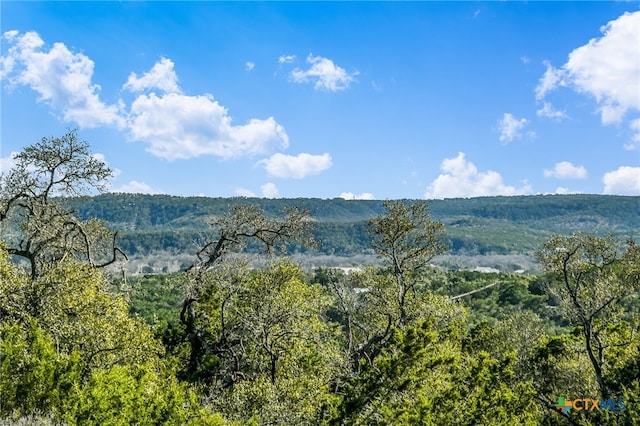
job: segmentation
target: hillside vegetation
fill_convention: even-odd
[[[131,194],[105,194],[100,196],[65,200],[81,219],[97,218],[105,221],[110,229],[119,231],[119,245],[129,254],[147,254],[161,250],[193,254],[194,243],[203,239],[209,222],[229,211],[232,206],[250,204],[259,207],[269,215],[277,215],[286,207],[307,208],[315,222],[314,235],[321,245],[311,253],[325,255],[351,256],[371,253],[369,236],[366,231],[367,220],[384,212],[383,202],[378,200],[307,199],[213,198]],[[463,199],[432,200],[428,202],[432,217],[445,225],[446,231],[445,241],[449,247],[449,253],[456,255],[524,254],[531,255],[545,239],[555,234],[567,234],[578,231],[611,233],[621,238],[638,237],[640,220],[640,197],[597,195],[537,195],[539,196],[486,197]],[[298,246],[299,251],[310,252]]]

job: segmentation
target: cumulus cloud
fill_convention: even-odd
[[[342,192],[338,197],[338,198],[342,198],[346,200],[374,200],[375,198],[373,194],[371,193],[366,192],[359,194],[355,194],[351,192]]]
[[[122,100],[116,105],[107,105],[100,101],[98,94],[100,87],[92,82],[94,62],[85,55],[72,52],[62,43],[55,43],[49,50],[36,32],[21,34],[17,31],[4,32],[3,38],[9,46],[4,55],[0,57],[0,71],[2,78],[12,85],[26,85],[39,94],[39,101],[46,103],[56,112],[62,112],[63,121],[76,123],[79,127],[116,126],[127,133],[131,140],[148,143],[151,154],[170,160],[191,158],[206,154],[227,158],[268,153],[276,148],[283,149],[288,146],[288,137],[283,127],[272,117],[265,119],[250,119],[244,124],[234,125],[228,111],[209,94],[190,96],[183,93],[179,86],[173,62],[167,58],[162,58],[148,71],[139,76],[135,73],[130,74],[123,88],[135,94],[133,101],[127,106]]]
[[[122,125],[123,121],[118,105],[107,105],[99,99],[100,86],[92,82],[94,62],[84,54],[71,52],[63,43],[56,43],[50,48],[45,47],[44,42],[36,32],[21,34],[17,31],[8,31],[3,34],[3,38],[9,46],[1,60],[0,78],[7,80],[10,85],[25,85],[39,94],[38,101],[47,104],[55,111],[62,114],[63,119],[68,122],[73,122],[80,126],[89,128],[105,125]]]
[[[252,71],[254,69],[255,65],[255,63],[251,61],[247,61],[245,64],[245,70],[248,71]]]
[[[553,105],[548,102],[544,102],[542,108],[538,109],[536,113],[540,117],[550,118],[553,119],[560,120],[568,118],[568,116],[565,111],[561,111],[554,109]]]
[[[128,125],[131,139],[148,142],[150,145],[148,149],[154,155],[171,160],[195,157],[206,154],[227,158],[263,153],[275,147],[284,148],[288,147],[288,137],[283,127],[277,123],[272,116],[264,120],[252,119],[246,124],[234,126],[226,108],[220,105],[211,95],[189,96],[177,93],[168,93],[158,97],[155,93],[139,95],[132,103]]]
[[[583,166],[575,166],[570,162],[566,161],[562,161],[555,164],[554,170],[544,169],[544,177],[552,177],[560,179],[583,179],[587,178],[587,169]]]
[[[640,167],[621,166],[616,170],[605,173],[602,179],[604,186],[604,194],[631,195],[640,195]]]
[[[475,165],[465,159],[465,154],[460,152],[457,157],[444,159],[441,166],[442,173],[432,182],[424,196],[429,199],[460,198],[484,196],[507,195],[518,195],[529,194],[531,190],[530,186],[527,184],[519,188],[512,186],[505,185],[502,177],[499,173],[490,170],[485,172],[480,172]]]
[[[153,188],[145,182],[139,182],[135,180],[131,180],[129,183],[120,186],[120,187],[115,188],[110,192],[117,193],[123,193],[146,194],[158,194],[162,192]]]
[[[275,184],[270,182],[261,186],[261,190],[263,198],[275,198],[279,197],[279,192]]]
[[[349,87],[355,81],[355,77],[360,73],[356,71],[350,74],[343,68],[336,65],[332,60],[318,56],[314,56],[310,54],[307,58],[307,63],[311,65],[308,69],[304,70],[297,68],[290,73],[290,79],[296,83],[302,83],[313,82],[315,90],[325,90],[334,92],[343,90]]]
[[[169,59],[165,58],[161,58],[161,60],[154,65],[151,70],[138,77],[135,73],[131,73],[123,88],[127,89],[133,92],[138,92],[150,89],[158,89],[167,93],[180,93],[181,91],[178,85],[178,79],[174,69],[174,63]]]
[[[316,175],[331,167],[332,163],[331,156],[327,153],[320,155],[315,155],[304,153],[294,156],[277,153],[267,159],[261,160],[258,164],[263,165],[270,176],[282,178],[289,178],[300,179],[310,175]]]
[[[159,88],[163,93],[159,96],[154,92],[139,94],[131,105],[127,123],[130,139],[149,143],[148,151],[157,156],[170,160],[191,158],[203,155],[214,155],[225,159],[247,155],[261,154],[276,148],[286,148],[288,144],[288,137],[283,127],[271,117],[264,120],[254,119],[243,125],[232,125],[232,120],[226,108],[222,106],[209,94],[191,96],[183,94],[177,84],[178,80],[170,60],[163,58],[150,71],[138,79],[133,73],[125,87],[136,90]]]
[[[502,119],[498,120],[498,126],[500,133],[499,140],[505,144],[517,139],[521,138],[524,136],[522,132],[523,128],[530,123],[526,118],[517,119],[510,113],[504,113]],[[534,133],[530,131],[525,134],[528,136],[533,138]]]
[[[603,123],[619,122],[627,110],[631,109],[640,110],[640,98],[638,94],[640,90],[640,50],[637,43],[640,38],[640,12],[626,13],[617,19],[610,22],[601,29],[604,37],[591,39],[588,44],[582,46],[570,53],[568,62],[564,66],[569,78],[577,90],[594,96],[599,104]]]
[[[550,63],[546,62],[547,69],[535,90],[536,98],[540,101],[550,92],[560,86],[570,87],[577,92],[593,96],[596,100],[603,124],[621,123],[628,111],[640,111],[640,51],[638,41],[640,37],[640,11],[625,14],[601,27],[602,37],[590,39],[587,44],[575,49],[569,54],[568,61],[559,69],[553,67]]]

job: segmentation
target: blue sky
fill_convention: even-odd
[[[1,2],[1,119],[0,168],[9,169],[13,153],[45,136],[60,136],[73,127],[116,172],[110,186],[114,192],[164,193],[177,195],[348,198],[438,198],[551,193],[598,193],[640,195],[640,9],[637,2],[321,2],[246,3],[190,2]]]

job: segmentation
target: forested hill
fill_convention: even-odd
[[[120,232],[120,245],[130,253],[148,253],[156,250],[193,251],[193,243],[205,229],[210,218],[224,214],[235,204],[249,203],[257,205],[270,214],[278,214],[286,207],[295,206],[308,209],[316,222],[315,231],[317,239],[322,242],[321,254],[351,255],[368,252],[367,220],[384,212],[383,202],[379,200],[312,199],[308,198],[289,199],[179,197],[166,195],[106,194],[96,197],[68,199],[67,203],[77,211],[77,215],[83,219],[94,217],[106,221],[109,227]],[[578,231],[605,233],[610,232],[622,238],[631,237],[638,239],[640,232],[640,197],[597,195],[581,195],[544,195],[435,200],[429,201],[432,216],[446,225],[448,243],[453,254],[500,254],[529,253],[538,248],[541,242],[550,235]]]

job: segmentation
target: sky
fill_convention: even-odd
[[[0,171],[10,170],[14,153],[44,137],[60,137],[72,128],[114,172],[109,191],[219,197],[394,199],[434,199],[481,196],[579,193],[640,195],[640,7],[638,2],[17,2],[0,2]]]

